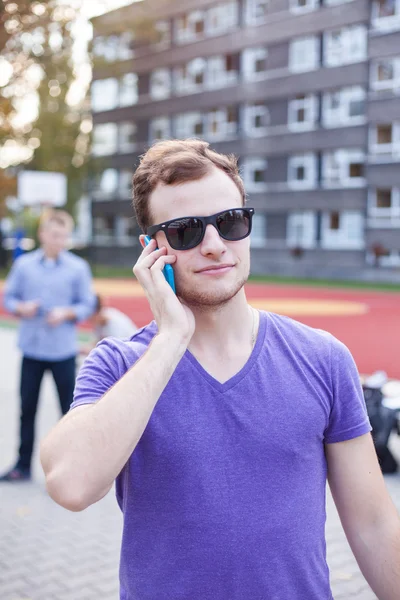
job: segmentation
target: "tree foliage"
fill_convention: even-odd
[[[63,172],[68,176],[68,203],[71,210],[80,194],[88,160],[90,123],[88,107],[84,99],[84,94],[74,102],[73,91],[76,87],[77,65],[73,58],[74,48],[73,26],[79,14],[82,0],[74,0],[68,3],[57,0],[42,0],[38,2],[26,0],[3,0],[0,10],[0,50],[8,75],[0,90],[0,148],[3,156],[18,147],[17,159],[8,161],[27,165],[28,169]],[[7,166],[3,157],[2,168]],[[23,116],[30,112],[29,118]]]

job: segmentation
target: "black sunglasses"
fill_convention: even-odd
[[[147,228],[147,235],[152,236],[159,231],[164,231],[169,244],[174,250],[187,250],[195,247],[203,240],[206,228],[208,224],[213,225],[217,230],[220,236],[226,240],[231,241],[238,241],[245,238],[250,234],[252,226],[252,217],[255,212],[253,208],[238,208],[236,209],[229,209],[207,217],[184,217],[164,222],[160,224],[151,226]]]

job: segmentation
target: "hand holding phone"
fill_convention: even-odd
[[[175,294],[176,294],[174,275],[174,273],[172,265],[166,264],[164,268],[163,269],[163,273],[165,277],[166,280],[172,289]],[[146,235],[144,239],[144,240],[146,247],[150,242],[152,238],[151,237]]]

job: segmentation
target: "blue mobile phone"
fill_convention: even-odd
[[[174,293],[176,293],[174,275],[174,273],[172,265],[168,264],[163,268],[163,273],[165,277],[166,280],[172,289]],[[145,236],[144,240],[146,246],[149,244],[152,238],[149,236]]]

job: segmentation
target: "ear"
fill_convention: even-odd
[[[145,248],[145,236],[146,235],[142,234],[139,236],[139,240],[142,247]]]

